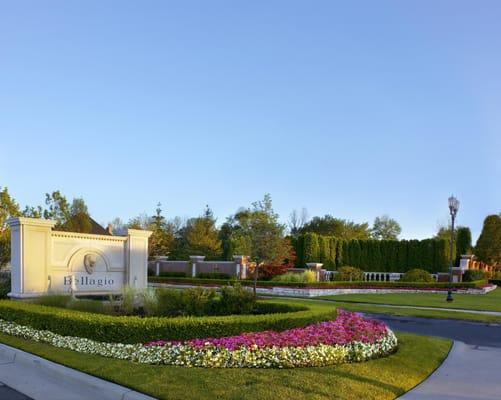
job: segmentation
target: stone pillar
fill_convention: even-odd
[[[192,264],[192,277],[196,277],[197,269],[196,267],[197,263],[204,261],[205,257],[206,256],[189,256],[190,260]]]
[[[10,218],[5,222],[10,226],[11,232],[11,291],[8,295],[12,298],[23,298],[39,296],[47,291],[50,279],[48,275],[48,267],[51,258],[50,254],[51,250],[51,231],[56,222],[53,221],[40,219],[19,217],[17,218]]]
[[[241,255],[236,255],[232,257],[236,265],[236,274],[238,279],[246,279],[247,277],[247,256]]]
[[[128,229],[127,232],[126,253],[127,271],[125,279],[126,279],[125,284],[129,285],[132,288],[139,289],[143,289],[147,288],[148,280],[147,276],[148,268],[148,238],[151,236],[152,232],[148,231],[132,229]]]
[[[462,271],[465,271],[469,269],[471,265],[474,260],[474,256],[472,255],[461,255],[461,257],[459,267]]]
[[[321,267],[324,265],[321,263],[308,263],[306,264],[308,268],[309,269],[316,273],[316,278],[317,282],[320,281],[320,273]]]
[[[155,266],[155,276],[159,276],[160,272],[160,262],[162,261],[166,261],[168,260],[168,256],[154,256]]]

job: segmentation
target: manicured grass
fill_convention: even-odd
[[[338,302],[331,301],[337,307],[345,310],[379,314],[387,314],[399,316],[411,316],[425,318],[432,318],[445,319],[462,320],[475,322],[496,323],[501,323],[501,316],[496,316],[481,314],[477,314],[462,312],[435,310],[425,310],[410,308],[395,308],[376,305],[367,305],[358,303]]]
[[[481,295],[453,294],[454,302],[446,302],[446,294],[419,293],[387,294],[356,294],[329,296],[321,298],[333,300],[337,302],[346,302],[367,303],[414,306],[439,307],[472,310],[495,311],[501,312],[501,288],[499,288],[487,294]]]
[[[261,370],[239,369],[206,369],[145,365],[78,353],[6,335],[0,333],[0,342],[99,377],[163,399],[261,399],[265,400],[294,399],[393,399],[415,386],[436,369],[447,355],[451,345],[450,341],[434,338],[401,333],[397,334],[400,344],[398,352],[388,357],[363,363],[341,365],[332,367],[306,368],[280,370],[274,369]]]

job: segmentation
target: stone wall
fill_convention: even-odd
[[[246,256],[235,256],[233,261],[204,261],[205,256],[190,256],[190,261],[180,261],[168,260],[167,257],[158,257],[148,262],[148,270],[150,274],[159,276],[163,273],[184,273],[188,277],[194,277],[201,273],[221,273],[226,274],[232,277],[243,279],[247,278],[247,272],[248,262]]]
[[[99,235],[70,232],[53,231],[54,221],[30,218],[12,218],[7,221],[11,229],[11,291],[9,296],[15,298],[35,297],[48,293],[59,293],[102,294],[120,291],[125,284],[139,289],[147,287],[147,270],[148,238],[152,232],[129,229],[126,236]]]

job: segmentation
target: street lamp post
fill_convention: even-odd
[[[455,218],[458,211],[459,205],[459,201],[453,196],[448,198],[448,202],[451,218],[451,238],[450,242],[449,273],[449,281],[447,298],[447,302],[453,302],[452,291],[452,282],[453,260],[453,250],[455,234]]]

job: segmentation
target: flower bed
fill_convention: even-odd
[[[194,339],[185,341],[167,341],[161,340],[142,344],[104,343],[85,338],[60,335],[49,331],[39,330],[0,319],[0,332],[84,353],[150,364],[162,364],[192,367],[223,368],[286,368],[331,365],[346,362],[356,362],[384,356],[394,352],[397,347],[397,338],[383,323],[364,319],[356,314],[339,310],[337,319],[333,321],[321,322],[301,328],[295,328],[280,332],[267,331],[220,338]]]

